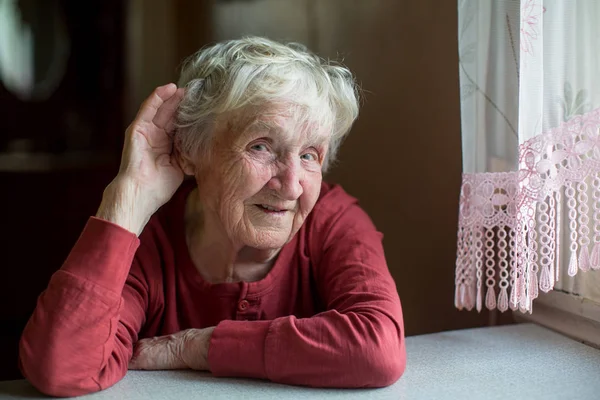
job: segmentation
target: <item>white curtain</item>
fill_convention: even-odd
[[[463,179],[460,202],[457,248],[455,305],[459,308],[532,311],[532,301],[540,292],[555,288],[571,292],[600,302],[600,203],[600,0],[459,0],[459,43],[463,156]]]

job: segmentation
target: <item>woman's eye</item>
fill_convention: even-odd
[[[304,160],[309,161],[315,161],[317,160],[317,156],[313,153],[306,153],[302,155],[301,154],[301,158]]]
[[[267,149],[266,145],[262,144],[256,144],[252,146],[251,149],[257,151],[267,151]]]

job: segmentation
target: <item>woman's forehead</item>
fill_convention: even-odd
[[[310,113],[295,113],[288,108],[278,107],[269,107],[253,113],[247,113],[243,118],[233,118],[227,125],[230,132],[241,139],[259,134],[267,136],[273,136],[292,139],[305,139],[312,142],[325,142],[329,141],[331,134],[331,130],[316,118],[311,118]]]
[[[300,120],[291,116],[281,115],[263,116],[258,117],[247,126],[243,133],[249,135],[262,134],[293,140],[303,139],[312,142],[327,142],[330,138],[330,131],[316,121],[306,120]]]

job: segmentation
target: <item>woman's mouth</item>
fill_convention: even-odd
[[[280,209],[269,205],[263,204],[259,204],[256,206],[264,212],[272,214],[284,213],[284,212],[288,210],[282,209]]]

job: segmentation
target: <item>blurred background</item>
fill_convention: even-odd
[[[0,0],[0,253],[3,257],[0,284],[0,380],[21,378],[17,365],[18,338],[36,303],[36,299],[65,258],[89,216],[95,214],[103,191],[117,171],[124,131],[142,101],[156,86],[177,80],[178,68],[183,58],[211,42],[253,34],[279,40],[301,42],[325,58],[341,59],[355,74],[365,92],[361,115],[340,152],[340,162],[325,179],[340,184],[360,201],[384,235],[386,255],[403,304],[407,336],[509,322],[511,317],[458,311],[453,307],[458,201],[461,179],[460,108],[457,45],[457,7],[455,1],[409,0],[125,0]]]

